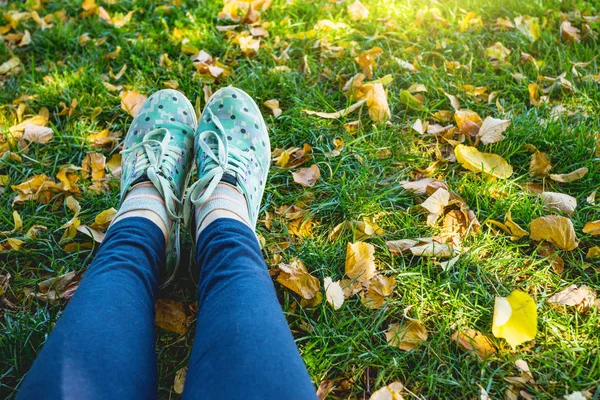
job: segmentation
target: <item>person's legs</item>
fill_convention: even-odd
[[[199,304],[196,335],[184,390],[184,399],[278,399],[316,399],[315,390],[296,346],[274,290],[274,286],[253,231],[244,223],[228,218],[220,218],[211,223],[201,232],[197,245],[197,262],[201,272],[199,284]]]
[[[154,304],[159,280],[169,282],[175,274],[179,258],[179,224],[183,192],[189,176],[195,131],[197,126],[194,108],[186,97],[174,90],[161,90],[148,98],[133,120],[123,145],[123,152],[120,207],[98,253],[69,305],[57,324],[26,378],[18,394],[18,399],[151,399],[157,397],[156,357],[154,346]]]
[[[110,228],[97,255],[27,375],[19,391],[17,399],[149,399],[157,397],[157,378],[154,333],[154,303],[158,285],[158,269],[165,259],[165,238],[159,227],[149,219],[136,217],[123,219]]]
[[[217,91],[207,105],[200,120],[196,137],[197,165],[200,179],[189,188],[184,215],[189,226],[195,228],[197,247],[197,266],[200,270],[197,331],[190,361],[183,395],[184,399],[230,400],[239,399],[316,399],[316,394],[282,311],[254,232],[270,165],[270,144],[266,126],[256,103],[243,91],[230,87]]]

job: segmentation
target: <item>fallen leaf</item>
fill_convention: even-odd
[[[532,153],[529,171],[530,176],[535,177],[543,177],[547,176],[549,171],[552,167],[550,160],[550,158],[547,153],[543,152],[537,152],[533,154]]]
[[[399,97],[398,99],[399,103],[409,109],[414,110],[422,110],[424,107],[423,103],[419,99],[414,96],[407,90],[403,90],[399,93]]]
[[[566,174],[551,174],[549,175],[552,180],[563,183],[569,183],[580,179],[584,177],[589,171],[587,167],[583,167],[576,170]]]
[[[486,48],[485,52],[487,57],[500,63],[505,63],[507,58],[511,55],[511,50],[507,48],[500,42],[496,42],[495,44],[487,48]]]
[[[65,192],[62,184],[58,184],[44,174],[36,175],[17,185],[12,185],[11,188],[17,192],[17,196],[14,197],[13,204],[23,203],[29,200],[39,200],[44,204],[49,203],[57,194]]]
[[[502,134],[508,127],[511,124],[510,120],[506,120],[496,119],[488,116],[483,122],[478,132],[477,136],[483,144],[489,144],[498,142],[506,138]]]
[[[115,147],[119,144],[122,134],[120,131],[111,131],[108,129],[104,129],[98,133],[92,134],[87,136],[88,144],[93,148],[106,148],[111,149]]]
[[[595,190],[591,192],[589,196],[586,197],[586,201],[591,205],[596,205],[596,197],[597,191]]]
[[[349,15],[350,21],[357,21],[362,20],[368,18],[369,11],[359,0],[355,0],[354,3],[347,6],[347,10]]]
[[[402,324],[391,324],[385,333],[387,342],[389,345],[400,348],[401,350],[408,351],[412,350],[428,339],[428,335],[427,331],[420,321],[416,320],[403,322]]]
[[[505,339],[513,349],[523,343],[534,339],[537,332],[537,311],[535,301],[526,293],[515,289],[508,297],[496,297],[495,302],[492,329],[494,336]]]
[[[570,306],[575,306],[580,312],[585,312],[595,307],[596,304],[597,294],[594,290],[585,285],[578,287],[574,284],[548,298],[547,302],[551,304],[556,304]]]
[[[128,91],[123,91],[118,95],[121,99],[121,109],[127,112],[133,117],[135,117],[147,99],[147,97],[141,94],[135,89]]]
[[[449,258],[453,256],[455,252],[454,252],[453,248],[446,244],[438,243],[432,241],[421,245],[414,246],[410,248],[411,253],[415,256],[430,257],[434,257]]]
[[[587,223],[586,224],[583,229],[583,233],[590,234],[594,236],[599,236],[600,234],[600,220],[595,220],[597,221],[591,221]]]
[[[263,104],[267,107],[272,111],[274,117],[276,118],[282,114],[282,110],[279,106],[279,101],[276,99],[272,99],[265,101]]]
[[[343,290],[340,285],[339,281],[333,282],[331,277],[326,277],[323,284],[325,291],[326,299],[329,304],[333,306],[334,310],[338,310],[342,305],[344,301],[344,294]]]
[[[301,149],[296,147],[292,147],[286,150],[276,149],[271,153],[273,160],[277,166],[284,168],[294,168],[299,166],[303,164],[312,158],[312,146],[305,143]]]
[[[580,30],[577,28],[572,26],[568,20],[564,20],[561,24],[560,28],[561,36],[562,40],[570,42],[578,42],[581,38],[580,34]]]
[[[60,300],[69,300],[74,294],[79,284],[81,277],[74,271],[42,281],[38,285],[39,292],[32,292],[28,295],[35,297],[40,300],[47,301],[53,304],[58,302]]]
[[[600,258],[600,246],[594,246],[589,249],[586,255],[586,258],[589,259],[596,258]]]
[[[469,329],[456,331],[452,336],[452,338],[464,351],[471,352],[476,355],[479,360],[482,361],[496,353],[496,349],[487,337],[477,330]]]
[[[376,269],[374,253],[375,249],[372,245],[364,242],[359,241],[354,243],[348,243],[347,248],[345,266],[345,273],[349,278],[354,279],[360,282],[364,282],[368,281],[375,276]]]
[[[368,283],[368,288],[366,294],[361,296],[361,300],[366,307],[373,309],[380,309],[385,303],[385,298],[391,295],[396,284],[394,277],[386,277],[377,273]]]
[[[365,103],[368,99],[363,99],[358,101],[354,104],[350,106],[345,109],[332,113],[320,112],[308,110],[303,110],[306,114],[311,115],[315,115],[322,118],[329,119],[337,119],[347,115],[357,109]]]
[[[183,336],[187,331],[189,326],[189,320],[186,314],[186,307],[181,303],[167,298],[157,299],[155,306],[155,324],[159,327],[176,333]]]
[[[295,182],[300,184],[306,187],[313,187],[318,179],[319,179],[321,175],[318,166],[314,164],[307,168],[302,168],[297,171],[292,172],[292,175]]]
[[[498,155],[490,153],[479,152],[475,147],[467,146],[459,144],[455,148],[455,154],[458,162],[465,168],[473,172],[482,173],[480,172],[502,179],[507,179],[512,175],[513,171],[512,167],[507,163],[505,159]]]
[[[173,387],[173,391],[178,394],[182,394],[184,390],[184,386],[186,378],[188,368],[189,367],[185,366],[176,371]]]
[[[447,207],[450,199],[450,194],[447,190],[443,188],[439,188],[429,197],[420,205],[433,214],[441,215],[446,207]]]
[[[95,223],[90,226],[95,229],[104,229],[108,228],[111,222],[116,215],[117,211],[116,209],[111,207],[111,208],[105,210],[96,215],[94,222]]]
[[[300,259],[293,259],[289,264],[281,263],[277,265],[280,271],[276,281],[301,296],[303,298],[309,300],[314,298],[320,289],[320,283],[318,279],[310,274]]]
[[[513,237],[517,237],[515,238],[519,239],[530,234],[529,233],[512,220],[512,218],[511,211],[508,211],[505,215],[504,222],[505,226],[509,229],[509,234]]]
[[[573,197],[569,195],[561,193],[551,192],[542,192],[540,196],[546,210],[555,211],[561,211],[568,215],[572,215],[577,207],[577,200]]]
[[[539,18],[531,17],[526,15],[522,15],[515,18],[514,21],[517,29],[533,42],[537,41],[541,35],[541,29],[539,23]]]
[[[22,139],[32,143],[36,143],[45,144],[49,142],[53,137],[54,132],[52,128],[30,124],[25,126]]]
[[[480,130],[483,122],[480,117],[476,112],[468,110],[459,110],[455,112],[455,118],[456,124],[459,129],[462,133],[466,134],[472,137],[476,137]]]
[[[105,177],[106,158],[103,154],[95,152],[89,152],[85,157],[82,162],[82,174],[86,179],[91,173],[92,183],[93,181],[92,189],[100,190],[102,181]]]
[[[379,389],[372,394],[369,398],[369,400],[402,400],[404,399],[401,393],[404,389],[404,385],[401,382],[397,381],[389,384]]]
[[[367,94],[366,99],[369,115],[371,118],[371,120],[377,124],[383,123],[389,119],[391,115],[387,99],[387,95],[384,89],[382,84],[376,84],[372,86],[372,88]]]
[[[367,79],[371,79],[377,66],[376,59],[383,53],[383,49],[380,47],[374,47],[369,50],[361,54],[355,58],[356,63],[361,67],[363,73]]]
[[[579,242],[570,219],[561,216],[553,215],[533,219],[530,224],[531,239],[537,241],[546,240],[557,247],[564,250],[573,250],[578,247]]]
[[[10,72],[15,70],[16,68],[20,66],[20,59],[16,56],[11,58],[7,61],[1,64],[0,65],[0,75],[4,75]]]

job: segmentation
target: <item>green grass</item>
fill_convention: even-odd
[[[213,90],[231,84],[248,91],[259,103],[277,97],[284,112],[276,121],[264,107],[273,149],[310,144],[323,176],[311,190],[295,184],[288,170],[272,167],[262,209],[272,212],[280,206],[293,204],[310,192],[315,199],[307,208],[317,224],[308,238],[294,239],[282,258],[300,258],[316,278],[343,279],[346,244],[354,239],[349,231],[330,243],[326,236],[340,222],[374,216],[386,234],[366,240],[374,245],[380,270],[395,277],[398,286],[382,309],[366,309],[356,296],[335,312],[326,302],[314,308],[301,308],[298,296],[277,285],[279,297],[313,381],[335,380],[339,398],[362,398],[386,383],[400,379],[414,395],[431,398],[475,398],[483,386],[493,398],[501,398],[509,384],[504,378],[520,374],[513,362],[517,359],[527,360],[537,384],[523,388],[538,399],[558,398],[575,390],[589,390],[599,396],[599,310],[581,314],[573,308],[551,308],[544,300],[573,282],[600,290],[599,260],[585,259],[585,252],[600,240],[580,231],[587,221],[600,219],[600,208],[584,201],[593,190],[600,189],[600,159],[594,156],[596,145],[595,132],[600,132],[600,93],[597,83],[578,82],[571,73],[572,62],[593,62],[579,71],[584,75],[600,73],[598,40],[567,43],[560,40],[560,12],[595,16],[600,10],[595,1],[447,1],[436,5],[449,23],[448,29],[430,20],[419,27],[414,25],[415,13],[430,1],[364,1],[371,12],[367,20],[352,23],[347,20],[346,5],[327,1],[275,1],[262,18],[272,24],[257,57],[244,58],[238,47],[215,29],[222,3],[185,1],[180,9],[165,1],[123,0],[105,7],[111,15],[137,10],[130,23],[118,29],[94,17],[79,19],[81,1],[49,2],[39,15],[64,9],[69,19],[43,31],[30,19],[19,24],[18,31],[30,30],[33,43],[20,49],[0,44],[0,64],[16,54],[22,61],[22,72],[0,81],[0,128],[5,137],[16,119],[13,100],[24,94],[38,96],[27,104],[27,116],[47,106],[55,136],[47,145],[31,145],[20,162],[0,159],[0,173],[11,179],[0,199],[0,231],[12,230],[13,190],[9,187],[41,172],[54,177],[62,165],[80,165],[88,150],[86,135],[104,128],[125,132],[132,118],[120,108],[120,98],[102,85],[102,75],[127,63],[127,71],[118,83],[147,95],[162,88],[164,80],[175,79],[193,104],[202,94],[202,82],[194,78],[194,67],[171,34],[174,28],[184,29],[191,45],[204,49],[234,69],[234,75],[211,86]],[[465,199],[482,224],[482,233],[463,239],[469,250],[447,273],[427,258],[390,256],[384,241],[435,235],[418,206],[424,200],[403,190],[399,182],[416,178],[416,168],[425,168],[435,157],[430,148],[434,139],[417,135],[409,126],[417,119],[432,121],[432,112],[452,109],[442,90],[460,96],[462,106],[485,116],[501,116],[495,103],[478,103],[457,88],[461,84],[484,86],[499,93],[499,101],[512,124],[502,142],[480,148],[504,156],[516,171],[507,181],[488,181],[454,163],[445,164],[434,174]],[[94,252],[65,253],[60,243],[61,227],[73,215],[60,200],[47,205],[31,202],[15,206],[23,219],[25,230],[36,223],[48,227],[37,240],[26,242],[20,251],[0,252],[0,274],[12,274],[9,290],[3,296],[17,307],[13,310],[0,306],[0,398],[12,398],[65,304],[50,305],[26,296],[24,292],[46,278],[72,271],[84,271]],[[533,219],[547,214],[536,196],[522,191],[518,185],[527,182],[530,153],[523,145],[531,144],[550,155],[554,173],[565,173],[581,167],[590,168],[584,179],[568,184],[545,183],[547,189],[576,196],[579,206],[571,218],[582,243],[574,252],[560,252],[565,261],[564,273],[557,275],[529,238],[514,242],[483,224],[489,219],[501,220],[508,210],[523,228]],[[313,40],[287,39],[287,34],[308,31],[320,18],[346,22],[353,28],[332,34],[331,44],[355,43],[357,54],[376,45],[384,48],[375,79],[391,73],[394,79],[387,92],[392,113],[391,124],[374,127],[363,109],[361,131],[351,134],[343,129],[344,120],[325,120],[306,115],[302,110],[333,111],[348,105],[341,89],[345,81],[361,70],[348,49],[341,58],[325,58]],[[490,333],[495,296],[507,296],[515,288],[533,295],[538,309],[539,334],[515,352]],[[194,333],[192,328],[184,337],[158,329],[160,399],[175,398],[172,388],[175,372],[187,363]],[[519,63],[521,51],[545,62],[538,74],[555,78],[565,71],[577,90],[571,93],[559,90],[550,93],[551,106],[531,107],[526,84],[535,81],[538,73],[530,63]],[[401,322],[408,306],[408,316],[421,319],[429,332],[429,341],[410,353],[387,346],[384,333],[390,323]],[[476,329],[486,334],[499,349],[497,357],[482,363],[462,350],[449,338],[458,327]],[[117,204],[118,181],[111,182],[109,191],[97,195],[85,189],[91,182],[82,180],[81,221],[90,224],[97,213]],[[498,31],[489,26],[497,17],[514,18],[522,13],[539,17],[545,22],[540,40],[532,42],[516,30]],[[424,111],[406,110],[399,101],[399,91],[419,82],[427,87]],[[192,304],[195,300],[194,287],[182,273],[179,284],[159,295]],[[485,48],[499,41],[512,51],[507,64],[496,70],[485,56]],[[258,229],[268,245],[291,239],[284,222],[275,221],[270,231],[260,223]],[[462,33],[457,30],[465,10],[479,13],[487,26]],[[289,45],[289,72],[273,73],[274,57]],[[421,71],[411,74],[400,68],[394,57],[410,61],[420,56]],[[58,116],[60,101],[69,104],[75,97],[80,103],[72,117]],[[335,138],[342,138],[346,146],[339,158],[326,158]],[[107,39],[103,45],[78,44],[82,34]],[[27,10],[24,2],[0,2],[0,10]],[[443,62],[456,61],[471,67],[450,73]],[[169,70],[159,67],[159,57],[166,52],[175,65]],[[562,104],[570,112],[551,119],[552,106]],[[397,29],[386,32],[379,19],[390,17]],[[299,69],[305,55],[313,72],[308,76]],[[102,58],[118,46],[123,49],[116,60]],[[389,147],[393,157],[378,160],[376,152]],[[512,75],[521,72],[527,79],[519,84]],[[95,119],[89,117],[97,106],[103,110]],[[506,192],[506,198],[493,197],[494,191]],[[600,32],[600,23],[591,23],[592,28]]]

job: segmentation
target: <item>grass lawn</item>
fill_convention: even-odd
[[[546,300],[572,284],[600,291],[600,259],[591,249],[600,245],[600,236],[582,232],[587,222],[600,220],[600,201],[589,198],[600,186],[600,44],[600,4],[590,0],[477,1],[365,0],[369,15],[352,22],[347,9],[350,2],[329,0],[275,0],[261,15],[268,36],[261,38],[257,54],[245,55],[235,34],[251,29],[245,25],[224,33],[215,28],[236,23],[218,18],[222,2],[181,0],[97,0],[102,10],[82,0],[44,1],[0,1],[1,64],[17,56],[18,63],[0,76],[0,251],[0,398],[12,398],[65,305],[65,299],[50,300],[38,283],[75,271],[80,276],[92,260],[97,245],[86,234],[62,227],[74,216],[63,199],[71,194],[80,202],[80,224],[90,225],[101,211],[117,206],[119,181],[106,172],[106,178],[94,180],[78,169],[90,152],[112,159],[133,118],[121,105],[119,93],[136,90],[145,96],[174,83],[201,110],[205,90],[234,85],[250,93],[260,105],[270,130],[272,149],[312,146],[311,158],[300,167],[288,168],[272,165],[257,231],[263,238],[265,257],[275,279],[279,265],[299,258],[324,289],[323,278],[344,279],[348,243],[365,242],[372,245],[379,274],[395,278],[395,287],[378,308],[366,307],[359,294],[347,298],[337,311],[325,300],[315,306],[275,281],[279,297],[315,386],[333,386],[327,398],[369,398],[374,391],[397,380],[405,385],[404,398],[477,398],[484,389],[493,399],[505,397],[509,386],[518,397],[548,399],[579,391],[596,399],[600,396],[600,311],[597,306],[550,305]],[[484,173],[469,171],[453,157],[458,142],[473,146],[476,140],[461,130],[435,132],[436,124],[456,126],[453,105],[446,93],[457,98],[462,109],[512,122],[500,142],[476,144],[480,151],[501,156],[514,168],[511,177],[494,179]],[[190,324],[184,335],[157,327],[160,399],[178,398],[173,388],[176,372],[186,366],[194,334],[195,287],[183,271],[178,282],[158,296],[182,303]],[[382,51],[367,82],[391,75],[391,83],[384,85],[392,116],[378,125],[370,119],[367,103],[349,115],[328,120],[302,111],[336,112],[356,102],[342,88],[361,68],[354,58],[378,45]],[[472,210],[481,227],[448,236],[445,215],[433,224],[421,204],[428,197],[406,190],[402,183],[428,177],[440,180]],[[537,310],[537,336],[514,349],[491,332],[496,297],[505,297],[517,289],[532,296]],[[513,220],[528,232],[534,219],[554,214],[570,219],[579,242],[577,249],[564,250],[527,236],[515,240],[489,221],[502,221],[510,210]],[[461,253],[454,264],[442,269],[443,258],[391,253],[386,241],[445,236]],[[13,203],[19,191],[12,187],[43,173],[58,183],[59,170],[68,165],[74,188],[57,190],[42,198]],[[408,352],[388,343],[385,334],[391,324],[406,324],[414,318],[428,331],[428,338]],[[46,144],[19,140],[18,123],[41,113],[44,106],[54,136]],[[488,338],[494,353],[482,361],[452,340],[454,332],[475,329]],[[530,175],[530,161],[539,151],[549,156],[552,174],[565,174],[584,167],[589,172],[574,182],[556,182],[546,174]],[[190,56],[203,49],[227,68],[217,79],[197,71]],[[578,200],[575,212],[548,210],[539,191],[568,194]],[[316,164],[322,175],[311,188],[296,183],[291,172]],[[368,236],[348,226],[330,239],[331,232],[341,223],[367,220],[383,229]],[[515,19],[523,14],[537,18],[537,28],[517,29]],[[105,130],[123,135],[100,146],[92,135]],[[277,98],[283,113],[276,118],[263,102]],[[13,210],[18,212],[24,226],[13,233]],[[412,127],[418,119],[431,128],[423,133]],[[531,377],[517,368],[516,360],[526,361]],[[302,211],[299,219],[288,218],[291,205]],[[354,120],[362,122],[355,131],[343,125]],[[37,235],[25,235],[34,225],[40,225]],[[564,21],[580,31],[571,33]]]

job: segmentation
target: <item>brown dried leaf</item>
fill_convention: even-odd
[[[320,289],[320,283],[318,279],[310,274],[300,259],[293,259],[289,264],[281,263],[277,265],[280,271],[276,281],[301,296],[303,298],[309,300],[314,298]]]
[[[570,219],[561,216],[553,215],[542,217],[533,220],[530,224],[531,239],[538,241],[544,240],[548,241],[557,247],[564,250],[573,250],[578,247],[579,242]]]
[[[397,381],[391,383],[388,385],[381,388],[376,391],[370,396],[369,400],[403,400],[404,398],[401,393],[404,389],[404,385],[401,382]]]
[[[577,285],[573,284],[560,292],[556,293],[547,300],[548,303],[572,306],[576,306],[578,310],[585,312],[595,307],[597,297],[597,293],[592,289],[585,285],[581,285],[578,289]]]
[[[373,77],[374,71],[377,67],[376,60],[382,53],[383,55],[383,49],[380,47],[374,47],[369,50],[361,54],[355,58],[356,63],[361,67],[363,73],[367,79],[371,79]]]
[[[465,351],[470,352],[472,351],[480,361],[483,361],[490,356],[496,354],[496,349],[487,337],[477,330],[469,329],[456,331],[452,336],[452,340],[456,341],[459,346]]]
[[[276,99],[272,99],[265,101],[263,104],[267,107],[272,111],[274,117],[276,118],[282,114],[282,110],[279,106],[279,101]]]
[[[483,122],[478,132],[477,136],[483,144],[489,144],[498,142],[506,138],[502,134],[508,127],[512,121],[506,120],[496,119],[488,116]]]
[[[569,183],[580,179],[584,177],[589,171],[587,167],[583,167],[576,170],[566,174],[551,174],[549,175],[552,180],[563,183]]]
[[[322,118],[329,119],[337,119],[347,115],[354,111],[364,104],[368,99],[363,99],[358,101],[354,104],[350,106],[345,109],[332,113],[320,112],[308,110],[303,110],[306,114],[311,115],[315,115]]]
[[[384,89],[382,84],[379,83],[372,86],[372,89],[367,92],[366,101],[367,101],[368,111],[372,121],[378,124],[382,123],[386,121],[390,118],[391,114],[388,103],[387,99],[387,95]]]
[[[392,346],[397,347],[405,351],[409,351],[415,348],[420,344],[428,340],[428,335],[427,331],[420,321],[416,320],[403,322],[402,324],[391,324],[385,334],[386,336],[387,343]]]
[[[333,306],[334,310],[338,310],[342,305],[345,299],[343,290],[340,285],[339,281],[334,282],[331,277],[325,277],[323,285],[324,286],[326,299],[329,304]]]
[[[347,248],[345,266],[345,273],[349,278],[354,279],[360,282],[364,282],[368,281],[375,276],[376,269],[374,253],[375,249],[372,245],[364,242],[359,241],[354,243],[348,243]]]
[[[186,314],[186,306],[179,302],[167,298],[157,299],[155,306],[155,313],[156,311],[155,322],[156,326],[176,333],[183,336],[187,331],[189,326],[189,320]]]
[[[297,171],[291,173],[295,182],[300,184],[306,187],[313,187],[318,179],[319,179],[321,175],[318,166],[314,164],[307,168],[302,168]]]
[[[568,215],[572,215],[577,207],[577,202],[576,198],[566,194],[553,192],[544,192],[540,194],[545,210],[556,211],[561,211]]]
[[[530,176],[535,177],[543,177],[547,176],[549,171],[552,167],[550,160],[550,158],[547,153],[543,152],[537,152],[531,155],[531,160],[529,170]]]

